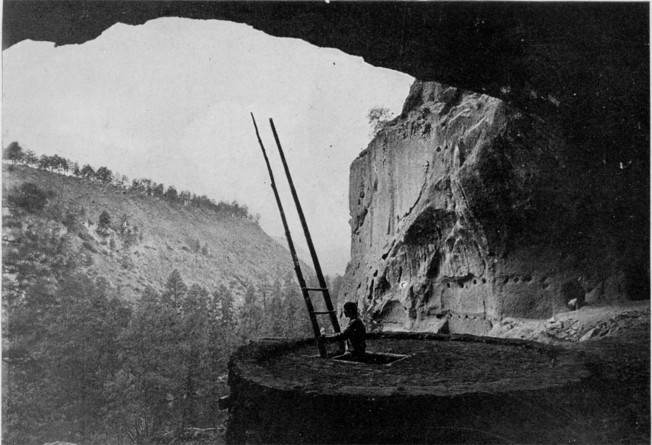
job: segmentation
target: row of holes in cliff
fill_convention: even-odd
[[[374,279],[372,279],[369,287],[368,286],[369,291],[367,295],[367,300],[372,301],[377,297],[386,293],[390,286],[390,285],[386,278],[381,277],[377,284]],[[479,279],[475,278],[473,280],[457,281],[449,281],[445,282],[446,288],[450,289],[454,286],[456,287],[469,289],[475,285],[484,285],[488,283],[486,278]],[[398,287],[402,290],[408,287],[409,282],[405,280],[399,283]],[[516,277],[514,281],[518,282],[518,277]],[[522,281],[526,282],[526,277],[524,277]]]
[[[475,277],[473,280],[459,281],[449,281],[445,283],[446,288],[456,287],[469,289],[473,286],[478,285],[483,285],[487,283],[487,278],[476,279]],[[368,300],[373,300],[377,293],[383,294],[384,288],[388,285],[382,286],[376,285],[375,280],[372,279],[367,297]],[[531,275],[525,275],[521,277],[514,275],[511,279],[512,283],[530,283],[534,280]],[[510,280],[509,276],[499,277],[500,283],[507,284]],[[409,282],[405,280],[399,283],[399,288],[404,289],[408,286]],[[542,284],[544,288],[548,286],[542,280]]]

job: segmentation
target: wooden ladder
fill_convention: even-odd
[[[301,205],[295,188],[273,120],[269,119],[271,127],[279,153],[286,175],[307,243],[318,281],[319,287],[308,287],[304,278],[291,234],[276,185],[272,169],[253,114],[251,115],[257,138],[265,160],[277,204],[283,224],[288,245],[292,258],[296,275],[310,319],[317,346],[321,357],[327,358],[327,351],[325,345],[320,339],[321,332],[316,315],[329,315],[334,333],[339,333],[340,329],[336,312],[333,307],[332,302],[309,231]],[[327,311],[315,311],[309,292],[321,292]],[[340,340],[339,345],[340,351],[344,351],[344,344]]]

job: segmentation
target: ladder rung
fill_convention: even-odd
[[[319,314],[319,315],[323,314],[327,314],[336,313],[336,311],[332,310],[334,311],[316,311],[312,312],[315,314]]]
[[[311,291],[328,291],[328,288],[321,288],[305,287],[304,290]]]

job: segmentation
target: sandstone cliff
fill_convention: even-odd
[[[567,310],[570,299],[593,304],[648,296],[633,294],[632,278],[637,272],[637,259],[644,251],[621,241],[600,203],[606,202],[605,194],[591,188],[586,172],[567,154],[574,152],[557,125],[492,97],[430,82],[415,82],[400,116],[386,126],[352,164],[350,176],[350,207],[352,236],[351,259],[338,301],[357,301],[372,329],[486,333],[503,317],[546,318]]]

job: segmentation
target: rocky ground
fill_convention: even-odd
[[[504,338],[516,338],[536,341],[548,344],[564,344],[570,342],[577,342],[582,343],[607,337],[611,338],[626,334],[631,330],[649,325],[650,313],[650,301],[637,301],[635,302],[623,302],[619,304],[606,306],[588,305],[573,311],[559,313],[547,320],[541,320],[506,318],[494,326],[488,335]]]

